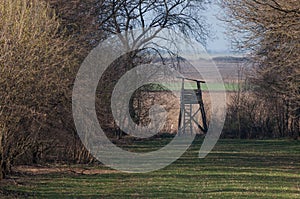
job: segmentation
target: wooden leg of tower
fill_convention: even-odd
[[[192,136],[193,132],[192,119],[192,109],[193,105],[191,103],[190,105],[189,118],[189,123],[190,133]]]
[[[178,135],[180,136],[182,133],[182,108],[180,108],[180,110],[178,122]]]

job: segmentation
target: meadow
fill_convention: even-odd
[[[230,92],[237,91],[239,86],[238,83],[231,83],[226,82],[222,83],[207,83],[201,84],[201,89],[204,91],[213,91],[211,92],[218,91],[225,91]],[[159,86],[160,85],[152,85],[152,88],[151,86],[150,90],[155,91],[163,91],[167,89],[169,89],[172,91],[180,91],[182,85],[181,82],[174,82],[170,83],[164,83]],[[197,87],[196,83],[188,81],[185,84],[185,89],[197,89]]]
[[[296,198],[300,198],[300,142],[295,140],[219,140],[213,151],[204,159],[198,159],[198,152],[202,142],[202,138],[197,138],[187,152],[179,159],[172,164],[163,169],[154,172],[138,174],[123,173],[118,171],[115,171],[103,165],[96,166],[78,165],[59,166],[62,171],[38,174],[34,173],[19,172],[15,174],[8,180],[1,183],[0,192],[1,198],[9,198],[13,197],[18,198]],[[163,146],[170,141],[171,138],[159,139],[136,142],[132,145],[125,147],[129,150],[142,151],[154,150]],[[72,168],[80,169],[87,172],[71,172]],[[63,171],[62,168],[69,168],[70,170]]]

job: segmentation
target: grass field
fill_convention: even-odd
[[[13,176],[15,183],[2,183],[0,193],[12,196],[35,198],[300,198],[300,142],[288,140],[251,141],[235,140],[220,140],[211,154],[206,159],[197,159],[198,151],[202,142],[201,139],[197,139],[186,153],[181,158],[171,165],[161,170],[154,172],[142,174],[132,174],[116,172],[112,172],[107,168],[101,165],[96,169],[107,170],[101,174],[90,175],[74,174],[69,172],[61,173],[54,173],[39,175],[32,175],[26,174]],[[151,146],[158,147],[162,146],[170,140],[161,140],[144,143],[138,143],[131,147],[142,151]],[[95,169],[95,167],[91,168],[87,166],[87,169]]]

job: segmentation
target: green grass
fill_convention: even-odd
[[[186,153],[181,158],[171,165],[161,170],[149,173],[142,174],[112,173],[93,175],[59,174],[54,174],[31,176],[27,175],[19,177],[20,185],[7,185],[2,187],[5,191],[17,193],[34,198],[300,198],[300,142],[287,140],[248,141],[240,140],[220,140],[213,151],[204,159],[197,159],[198,153],[202,140],[197,139]],[[161,141],[144,142],[128,147],[130,150],[143,151],[147,148],[152,147],[158,148],[170,140],[163,140]],[[110,169],[103,166],[99,167],[103,169]]]

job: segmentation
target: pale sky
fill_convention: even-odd
[[[223,21],[218,20],[216,16],[222,14],[222,9],[215,5],[210,5],[212,6],[209,6],[206,15],[208,24],[211,24],[211,28],[210,30],[215,38],[213,39],[208,39],[207,44],[208,42],[207,49],[209,51],[210,51],[218,53],[222,53],[227,52],[225,53],[230,53],[230,49],[231,47],[230,42],[226,35],[225,34],[226,29],[226,25]]]

